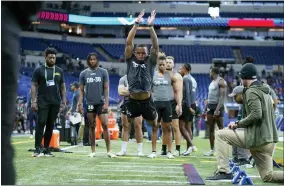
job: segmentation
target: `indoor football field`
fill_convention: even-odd
[[[127,156],[111,159],[106,156],[105,141],[98,141],[97,154],[93,159],[87,156],[90,151],[90,146],[72,146],[66,143],[61,143],[59,147],[67,152],[54,152],[55,157],[42,157],[34,158],[28,150],[33,148],[34,144],[34,140],[22,135],[23,136],[12,136],[12,142],[15,151],[14,166],[15,164],[17,178],[16,185],[32,185],[36,184],[47,185],[65,185],[69,184],[80,185],[188,185],[190,184],[183,168],[183,164],[193,164],[197,171],[204,180],[206,185],[234,185],[229,181],[225,182],[205,181],[206,176],[212,176],[216,169],[216,161],[214,157],[204,157],[203,154],[209,150],[209,143],[208,139],[203,139],[203,136],[195,137],[194,144],[198,147],[198,151],[193,153],[189,156],[181,156],[174,159],[169,159],[165,156],[159,156],[153,160],[146,157],[151,151],[151,144],[144,139],[143,150],[145,157],[136,157],[136,142],[129,142],[128,147]],[[245,171],[251,178],[255,184],[264,184],[260,178],[256,168],[249,168]],[[283,162],[283,143],[278,143],[275,152],[274,159]],[[112,152],[117,153],[120,149],[121,140],[116,140],[112,142]],[[161,142],[157,142],[157,152],[161,151]],[[182,144],[181,152],[184,151],[185,144]],[[269,182],[268,185],[274,185]]]

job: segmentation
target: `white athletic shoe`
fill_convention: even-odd
[[[190,155],[193,151],[193,147],[191,147],[193,146],[189,147],[187,151],[182,154],[185,156],[186,156]]]
[[[126,154],[126,152],[125,151],[121,151],[115,154],[118,156],[125,156]]]
[[[175,151],[173,155],[176,156],[180,156],[180,151],[176,150]]]
[[[94,152],[93,152],[89,154],[88,157],[95,157],[96,153]]]
[[[198,150],[196,146],[192,146],[193,152],[197,152]]]
[[[137,152],[137,156],[139,157],[143,157],[145,155],[141,152]]]
[[[35,138],[34,137],[32,134],[28,137],[31,139]]]
[[[107,155],[109,158],[116,158],[117,156],[116,155],[111,153],[112,152],[108,152]]]
[[[157,156],[156,152],[152,152],[149,156],[148,154],[148,158],[156,158]]]
[[[210,151],[204,154],[204,156],[214,156],[214,152],[216,152],[214,150],[210,150]]]
[[[168,152],[167,154],[167,158],[170,159],[174,159],[174,157],[171,152]]]

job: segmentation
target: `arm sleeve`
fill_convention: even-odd
[[[38,82],[39,80],[39,68],[36,68],[33,73],[32,78],[32,82]]]
[[[104,70],[103,79],[103,83],[109,82],[109,75],[107,70]]]
[[[246,96],[246,101],[248,105],[248,109],[250,110],[250,113],[243,119],[239,121],[239,127],[242,128],[246,127],[254,123],[258,120],[262,118],[262,111],[261,102],[259,98],[255,93],[251,92],[248,92]]]
[[[184,79],[185,92],[187,107],[190,108],[191,108],[191,101],[192,103],[191,98],[192,83],[190,80],[186,79]]]
[[[79,82],[81,85],[85,85],[85,75],[84,70],[82,73],[81,71],[79,78]]]

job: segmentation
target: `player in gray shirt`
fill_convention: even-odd
[[[99,67],[98,55],[95,53],[90,53],[87,58],[87,62],[89,67],[80,73],[79,82],[80,80],[80,90],[78,104],[78,109],[83,114],[83,99],[84,95],[86,96],[87,110],[87,115],[89,123],[89,135],[91,146],[91,154],[89,154],[89,157],[95,157],[95,137],[96,119],[96,115],[98,115],[101,121],[103,129],[103,134],[107,149],[107,156],[111,158],[116,157],[115,155],[110,152],[110,140],[108,128],[108,117],[109,95],[109,76],[107,70]]]
[[[123,129],[123,134],[122,138],[121,151],[116,154],[118,156],[126,156],[127,144],[129,140],[129,134],[130,128],[135,126],[135,134],[137,145],[137,155],[140,156],[144,156],[142,150],[143,145],[142,124],[142,116],[134,118],[134,125],[130,125],[132,124],[128,122],[127,115],[127,102],[129,98],[129,92],[128,87],[127,75],[125,75],[121,77],[119,81],[118,91],[119,95],[124,97],[124,100],[121,106],[121,118]]]
[[[182,65],[180,69],[180,73],[183,77],[183,91],[182,110],[182,114],[179,119],[180,126],[180,130],[182,135],[186,141],[187,143],[187,151],[184,152],[183,155],[186,156],[193,152],[197,150],[197,148],[193,145],[192,140],[192,125],[194,114],[196,109],[195,100],[195,94],[197,86],[197,84],[194,78],[190,75],[191,69],[191,65],[187,63],[183,65]]]
[[[158,115],[158,122],[161,123],[162,128],[163,132],[163,140],[166,144],[162,145],[162,151],[161,155],[166,155],[170,159],[174,158],[171,152],[172,144],[172,133],[171,129],[172,115],[172,100],[175,100],[178,104],[180,101],[180,91],[177,76],[173,73],[166,70],[166,56],[161,54],[158,58],[158,70],[154,72],[152,93],[156,108]],[[180,114],[181,110],[177,108],[178,114]],[[166,152],[166,145],[168,145],[168,152]],[[162,118],[162,123],[161,121]]]

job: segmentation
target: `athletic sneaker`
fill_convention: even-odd
[[[32,134],[28,137],[32,139],[35,137],[32,135]]]
[[[173,155],[176,156],[180,156],[180,151],[176,150],[175,151]]]
[[[198,150],[196,146],[192,146],[193,152],[197,152]]]
[[[33,154],[32,156],[35,157],[40,157],[44,156],[44,153],[40,150],[42,149],[37,148],[36,149]]]
[[[204,154],[204,156],[214,156],[214,152],[216,152],[214,150],[210,150],[210,151]]]
[[[226,174],[227,173],[217,172],[214,176],[208,177],[207,176],[206,180],[232,180],[234,177],[232,173]]]
[[[116,155],[111,153],[112,152],[108,152],[107,155],[109,158],[116,158],[117,156]]]
[[[162,150],[161,153],[161,155],[167,155],[167,152]]]
[[[143,152],[137,152],[137,156],[140,157],[144,156]]]
[[[44,156],[49,157],[54,157],[54,156],[49,150],[45,150],[44,155]]]
[[[89,154],[88,157],[95,157],[96,153],[94,152],[93,152]]]
[[[126,154],[126,152],[125,151],[121,151],[115,154],[118,156],[125,156]]]
[[[148,154],[148,158],[156,158],[157,156],[156,152],[152,152],[149,156]]]
[[[193,146],[192,146],[188,148],[189,149],[182,154],[185,156],[186,156],[190,155],[193,151]]]
[[[167,158],[170,159],[174,159],[174,157],[171,152],[168,152],[167,154]]]

